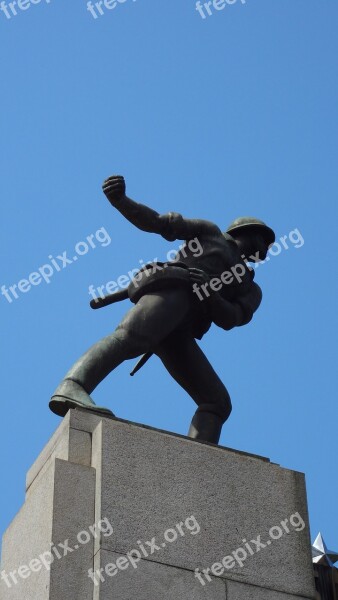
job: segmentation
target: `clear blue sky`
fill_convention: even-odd
[[[222,433],[221,444],[265,456],[287,468],[306,472],[312,539],[320,529],[329,546],[338,547],[337,486],[337,367],[336,363],[337,315],[337,105],[338,5],[336,0],[267,0],[239,2],[203,20],[195,9],[195,0],[128,0],[95,20],[87,10],[85,0],[44,0],[9,19],[0,12],[2,56],[1,163],[1,285],[14,285],[65,251],[73,258],[75,245],[103,227],[112,243],[98,246],[52,277],[49,285],[43,281],[10,302],[0,295],[2,332],[1,531],[6,528],[24,500],[25,473],[61,421],[47,409],[50,395],[70,365],[90,345],[113,330],[128,307],[126,303],[94,312],[89,309],[88,285],[99,286],[137,266],[140,259],[162,258],[172,246],[159,237],[136,230],[113,209],[101,193],[101,180],[116,172],[126,176],[129,195],[161,212],[178,211],[189,217],[208,218],[225,228],[234,217],[251,213],[265,220],[275,229],[278,238],[297,228],[305,241],[298,249],[289,239],[289,247],[257,270],[256,278],[264,293],[263,303],[249,326],[226,333],[213,327],[200,344],[231,392],[234,410]],[[184,434],[196,407],[154,358],[133,380],[129,376],[130,362],[121,366],[92,395],[98,403],[108,405],[119,417]]]

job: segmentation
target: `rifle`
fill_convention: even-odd
[[[124,289],[117,292],[110,294],[106,296],[93,299],[90,302],[90,307],[93,309],[98,309],[112,304],[118,302],[128,299],[128,289]]]

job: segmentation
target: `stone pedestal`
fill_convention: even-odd
[[[73,410],[68,413],[28,473],[26,502],[4,535],[0,588],[0,600],[205,600],[314,600],[315,592],[304,478],[303,474],[282,468],[261,457],[194,441],[184,437],[81,410]]]

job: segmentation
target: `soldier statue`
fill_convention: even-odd
[[[249,264],[265,260],[270,245],[275,241],[274,231],[258,219],[247,217],[237,218],[224,233],[213,222],[197,219],[187,219],[177,213],[160,214],[126,196],[125,179],[121,176],[113,176],[104,181],[103,191],[111,204],[130,222],[143,231],[159,234],[168,241],[180,240],[184,241],[173,260],[166,263],[155,262],[144,265],[135,276],[126,290],[113,294],[105,300],[98,299],[98,307],[127,297],[134,303],[114,332],[93,345],[70,369],[52,397],[49,406],[56,415],[64,416],[69,409],[79,407],[105,415],[114,415],[109,409],[95,405],[90,395],[102,380],[125,360],[142,356],[146,359],[152,354],[157,355],[171,375],[199,406],[192,420],[188,435],[191,438],[218,444],[223,424],[231,414],[231,400],[228,392],[197,343],[209,329],[212,323],[226,330],[241,326],[250,322],[262,299],[261,289],[254,281],[254,270]],[[197,257],[188,242],[197,239],[202,250]]]

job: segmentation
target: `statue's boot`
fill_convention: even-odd
[[[65,416],[69,409],[78,407],[112,416],[115,416],[110,409],[96,405],[90,396],[82,386],[74,380],[65,378],[60,384],[50,400],[49,406],[51,411],[59,416]]]
[[[203,411],[197,411],[192,420],[188,434],[188,437],[197,440],[206,441],[214,444],[218,444],[220,437],[224,419],[214,413]]]
[[[126,340],[120,339],[118,334],[114,333],[101,340],[89,349],[73,366],[68,372],[63,380],[54,393],[50,401],[49,406],[52,412],[60,416],[65,416],[69,409],[78,407],[105,414],[114,416],[110,409],[96,405],[90,396],[91,393],[97,386],[107,375],[127,358],[131,358],[130,353]]]

